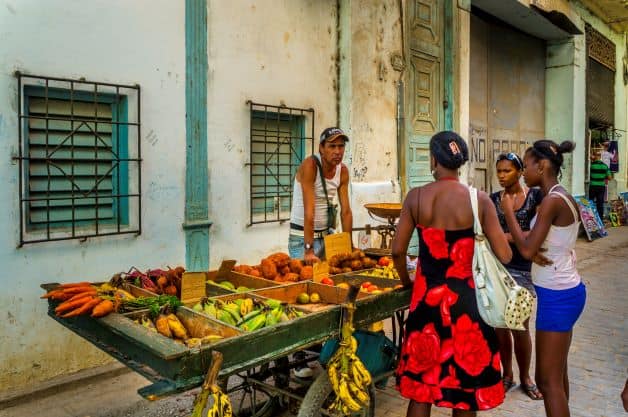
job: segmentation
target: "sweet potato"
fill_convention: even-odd
[[[301,260],[299,259],[291,259],[289,262],[289,267],[291,272],[298,274],[300,274],[303,264]]]
[[[279,252],[272,254],[266,259],[269,259],[274,262],[277,266],[278,269],[282,268],[288,265],[290,258],[291,257],[287,254],[282,252]]]
[[[267,258],[261,261],[261,270],[263,277],[270,280],[274,280],[278,273],[278,270],[276,264],[271,260]]]
[[[300,275],[300,280],[309,280],[313,278],[313,267],[309,265],[305,265],[301,270]]]
[[[284,278],[285,282],[295,282],[299,281],[300,277],[300,275],[295,273],[288,273],[284,275]]]
[[[251,268],[249,275],[257,277],[261,277],[261,272],[256,268]]]

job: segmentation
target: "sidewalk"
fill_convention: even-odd
[[[577,247],[579,270],[587,287],[588,295],[587,306],[575,329],[570,356],[571,408],[573,417],[615,417],[625,415],[619,397],[628,373],[628,329],[626,325],[628,313],[627,277],[628,265],[628,227],[610,229],[608,237],[593,242],[579,241]],[[0,417],[28,417],[40,414],[50,417],[147,417],[186,416],[190,414],[195,390],[153,402],[142,399],[136,391],[150,382],[133,372],[112,372],[106,373],[102,378],[92,375],[89,379],[70,382],[59,388],[51,387],[8,401],[0,402]],[[498,409],[478,414],[485,417],[534,417],[545,416],[542,401],[532,401],[516,387],[507,394],[506,402]],[[394,389],[392,378],[386,390],[377,390],[376,405],[376,416],[401,417],[406,415],[407,400],[401,398]],[[450,416],[450,411],[435,408],[431,414],[435,417]]]

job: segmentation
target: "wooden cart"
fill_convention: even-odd
[[[276,377],[274,386],[263,381],[270,375],[289,377],[290,367],[296,365],[286,360],[290,354],[320,343],[338,335],[341,316],[341,305],[335,305],[305,315],[294,320],[248,333],[242,333],[199,348],[191,348],[176,343],[158,334],[152,333],[132,321],[127,315],[115,313],[99,319],[83,316],[65,319],[56,316],[54,310],[57,302],[49,301],[48,315],[61,324],[148,379],[152,384],[137,391],[139,395],[151,400],[200,386],[209,367],[213,350],[221,352],[224,360],[219,376],[224,381],[231,375],[238,374],[243,377],[255,396],[255,389],[294,397]],[[365,296],[357,300],[354,319],[356,328],[365,327],[371,323],[393,317],[399,326],[403,318],[403,311],[409,306],[410,290],[395,290],[372,296]],[[277,296],[277,291],[292,292],[290,284],[266,290],[251,291],[260,295]],[[334,286],[326,289],[336,294],[336,299],[342,301],[348,291]],[[178,315],[199,314],[187,307],[179,307]],[[49,290],[57,284],[43,284],[42,288]],[[263,415],[257,410],[252,410],[252,415]],[[394,339],[400,339],[400,332],[396,332]],[[308,282],[304,285],[322,285]],[[271,363],[281,369],[272,369]],[[322,385],[317,381],[312,386]]]

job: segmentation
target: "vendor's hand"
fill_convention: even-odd
[[[553,261],[548,258],[542,254],[542,252],[546,252],[548,250],[544,248],[540,248],[538,252],[532,257],[532,262],[533,262],[541,266],[548,266],[553,264]]]
[[[515,200],[513,195],[510,195],[506,193],[503,193],[503,195],[501,199],[501,207],[504,212],[513,212],[514,210],[514,204]]]
[[[315,263],[320,262],[320,259],[315,255],[314,251],[306,251],[304,255],[304,257],[303,261],[305,265],[312,265]]]

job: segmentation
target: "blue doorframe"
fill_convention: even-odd
[[[185,0],[185,40],[186,62],[186,168],[185,191],[185,218],[183,226],[186,242],[186,269],[190,271],[207,271],[209,267],[209,229],[212,224],[208,216],[208,162],[207,139],[207,81],[208,65],[207,42],[208,31],[207,22],[207,0]]]

